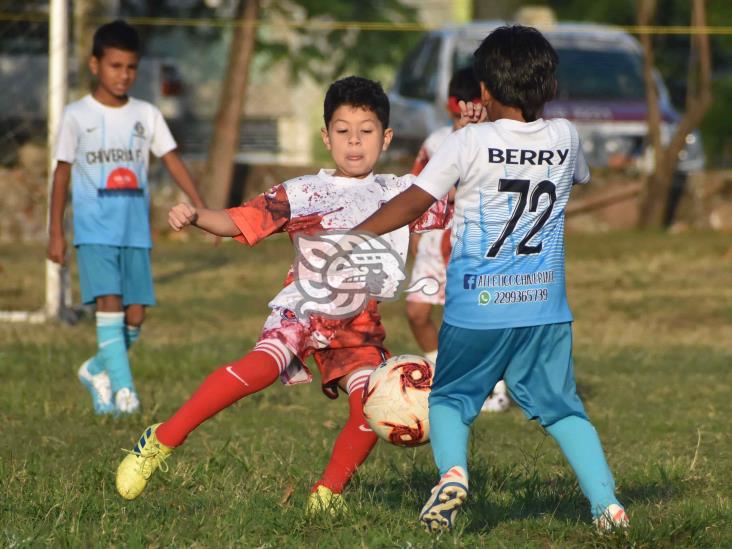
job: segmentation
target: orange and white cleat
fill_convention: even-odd
[[[592,520],[599,532],[611,532],[618,529],[627,529],[630,523],[629,518],[624,508],[616,504],[611,504],[597,517]]]

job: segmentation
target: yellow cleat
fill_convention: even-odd
[[[325,486],[319,485],[316,490],[309,495],[306,508],[306,515],[310,517],[327,513],[333,516],[347,513],[348,509],[342,494],[334,492]]]
[[[166,458],[172,453],[173,449],[164,445],[157,440],[155,433],[160,424],[155,424],[146,428],[134,447],[122,461],[118,467],[116,475],[116,487],[119,494],[127,500],[133,500],[141,494],[153,473],[159,468],[167,472]]]

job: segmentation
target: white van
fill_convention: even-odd
[[[634,165],[643,171],[650,170],[647,135],[647,116],[641,45],[632,35],[604,25],[560,23],[540,29],[559,54],[557,98],[545,106],[543,117],[548,118],[562,117],[572,120],[582,137],[584,151],[589,163],[596,167]],[[445,106],[449,80],[454,71],[472,64],[472,54],[479,44],[493,29],[507,23],[499,21],[479,21],[463,25],[447,27],[427,33],[416,47],[404,60],[389,95],[391,102],[391,121],[395,134],[394,148],[397,153],[414,154],[425,137],[434,130],[449,123]],[[686,148],[680,152],[679,172],[688,172],[704,168],[704,156],[698,131],[688,135]],[[662,139],[667,142],[680,117],[671,104],[667,90],[660,76],[656,74],[662,120]]]

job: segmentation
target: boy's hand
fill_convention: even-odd
[[[459,101],[458,105],[460,106],[461,116],[455,128],[460,129],[471,123],[479,123],[484,122],[487,118],[487,111],[484,105],[471,102]]]
[[[47,258],[60,265],[64,265],[66,256],[66,240],[63,234],[59,235],[50,235],[47,247]]]
[[[168,220],[169,224],[175,231],[179,231],[185,227],[196,222],[198,215],[196,208],[190,205],[183,203],[181,203],[171,208],[169,212],[169,216]]]

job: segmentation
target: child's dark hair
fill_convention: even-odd
[[[388,128],[389,123],[390,107],[389,100],[379,82],[356,76],[349,76],[332,83],[326,93],[324,103],[324,121],[327,128],[336,109],[343,105],[367,109],[375,113],[382,125],[383,130]]]
[[[545,103],[553,99],[556,91],[555,71],[558,64],[558,57],[554,49],[542,34],[534,28],[517,25],[500,27],[489,34],[474,53],[474,74],[486,87],[494,98],[504,105],[521,109],[524,120],[530,123],[538,118]]]
[[[130,25],[122,20],[117,20],[100,26],[96,31],[93,38],[92,55],[98,59],[102,57],[106,48],[116,48],[122,50],[140,54],[140,40],[137,31]]]
[[[464,101],[468,102],[480,98],[481,95],[479,82],[476,78],[472,67],[466,67],[454,73],[450,81],[448,91],[448,96],[455,97],[460,101]]]

